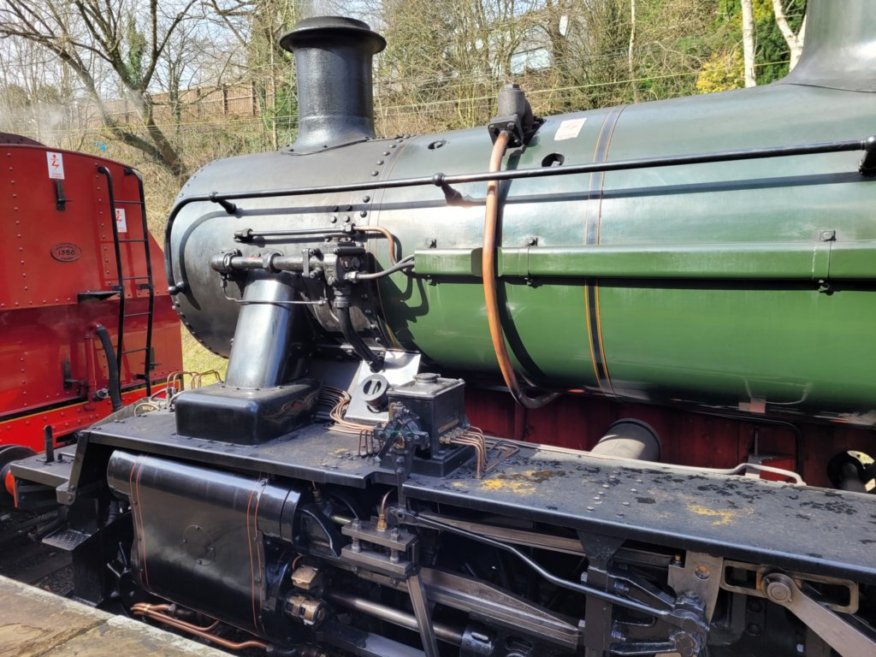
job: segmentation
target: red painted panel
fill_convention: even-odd
[[[118,221],[120,239],[141,240],[121,244],[124,279],[147,274],[137,177],[125,174],[121,164],[87,155],[30,145],[2,144],[0,148],[0,229],[5,238],[0,244],[0,444],[42,444],[42,426],[52,424],[58,438],[99,419],[111,411],[109,402],[95,401],[95,392],[107,386],[108,373],[105,355],[93,330],[98,323],[104,325],[117,345],[119,297],[80,299],[81,292],[111,290],[119,285],[113,242],[113,216],[105,177],[97,171],[100,165],[111,171],[116,207],[124,212],[124,221]],[[149,236],[155,297],[153,345],[157,366],[150,378],[161,379],[182,368],[179,323],[167,294],[161,251]],[[124,329],[124,355],[120,376],[123,389],[141,386],[145,362],[146,316],[148,293],[143,279],[122,281],[127,317]],[[59,186],[65,204],[58,208]]]
[[[38,453],[44,450],[44,428],[51,425],[56,444],[66,443],[72,433],[84,428],[109,415],[112,411],[110,400],[101,400],[75,403],[49,410],[39,410],[31,414],[0,422],[0,445],[9,443],[26,446]],[[123,404],[133,403],[145,396],[145,388],[138,388],[122,394]]]
[[[838,452],[854,449],[876,456],[876,432],[850,427],[821,424],[776,424],[765,419],[724,417],[676,408],[627,403],[583,395],[567,395],[538,410],[529,410],[516,406],[508,393],[467,389],[466,408],[470,422],[491,435],[576,449],[591,449],[614,421],[623,418],[634,418],[650,424],[662,439],[662,462],[709,468],[731,468],[757,455],[764,464],[796,471],[811,485],[830,486],[826,473],[827,462]]]

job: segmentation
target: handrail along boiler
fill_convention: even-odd
[[[332,16],[303,20],[281,41],[296,55],[300,118],[298,140],[278,152],[227,159],[206,165],[183,188],[167,225],[165,257],[169,284],[179,315],[201,343],[230,359],[226,383],[178,393],[165,408],[106,421],[82,436],[68,477],[50,479],[35,458],[14,464],[15,479],[53,486],[60,503],[93,510],[89,521],[70,525],[78,595],[235,649],[309,655],[325,650],[368,657],[682,655],[876,655],[876,470],[869,455],[876,451],[876,340],[876,221],[876,140],[876,8],[865,1],[811,1],[806,52],[791,76],[766,88],[535,118],[521,88],[506,86],[489,126],[436,135],[377,139],[373,129],[371,62],[385,40],[359,21]]]

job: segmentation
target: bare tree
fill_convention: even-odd
[[[806,15],[804,17],[799,30],[796,34],[791,28],[786,15],[782,0],[772,0],[773,9],[777,25],[790,50],[790,70],[794,69],[802,53],[805,35],[806,25]]]
[[[637,31],[636,33],[636,0],[630,0],[630,30],[628,54],[628,68],[634,95],[634,102],[639,102],[638,88],[635,81],[635,62],[634,58],[635,52]]]
[[[241,51],[245,53],[245,60],[242,64],[243,75],[252,85],[261,118],[272,148],[278,148],[282,131],[287,133],[293,124],[294,103],[293,84],[293,69],[290,62],[291,58],[279,45],[280,37],[308,12],[308,3],[294,0],[208,0],[213,11],[239,44]],[[327,6],[323,11],[330,13],[344,13],[342,9],[336,12]]]
[[[755,26],[752,3],[752,0],[741,0],[742,18],[742,31],[745,87],[751,87],[756,86],[755,55]]]
[[[149,0],[145,3],[134,0],[46,0],[38,4],[28,0],[4,0],[0,5],[0,38],[27,40],[59,58],[76,76],[85,92],[98,109],[102,122],[113,138],[139,150],[177,177],[185,177],[187,170],[179,152],[155,119],[151,90],[155,84],[157,71],[176,33],[193,16],[198,0],[180,0],[170,3]],[[105,101],[106,96],[117,89],[133,107],[140,125],[132,125],[112,115]]]

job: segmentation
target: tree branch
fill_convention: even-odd
[[[804,17],[799,34],[795,34],[791,28],[785,12],[782,0],[772,0],[773,11],[777,25],[782,35],[790,50],[790,70],[795,67],[802,53],[803,39],[805,33],[806,17]]]

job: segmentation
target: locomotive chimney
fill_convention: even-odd
[[[325,16],[304,19],[280,40],[281,47],[295,53],[298,90],[298,136],[292,148],[297,153],[308,153],[374,137],[374,127],[372,81],[372,56],[385,48],[385,38],[374,32],[364,22],[344,17]]]
[[[810,0],[807,12],[807,22],[803,53],[798,65],[782,82],[857,91],[876,91],[876,14],[872,10],[872,0]]]

